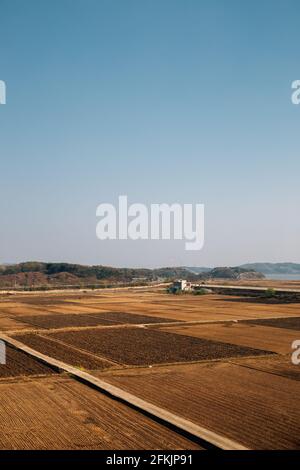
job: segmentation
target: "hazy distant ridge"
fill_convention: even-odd
[[[300,274],[300,264],[296,263],[286,262],[282,263],[252,263],[241,265],[240,267],[247,269],[253,269],[266,275],[269,274]]]
[[[300,264],[288,262],[282,263],[251,263],[240,265],[235,268],[240,268],[249,271],[255,271],[261,273],[265,275],[288,274],[300,274]],[[186,267],[186,269],[192,272],[197,274],[202,273],[206,273],[210,272],[213,268],[205,267]]]
[[[18,264],[0,265],[0,288],[24,286],[26,287],[39,286],[86,285],[95,286],[101,284],[113,284],[128,283],[141,284],[156,281],[162,281],[180,278],[186,279],[192,281],[199,281],[207,279],[217,279],[221,278],[234,279],[242,279],[261,278],[265,276],[253,269],[249,269],[238,267],[195,268],[175,267],[166,267],[155,269],[131,268],[117,268],[99,265],[93,266],[85,266],[77,264],[61,263],[27,262]]]

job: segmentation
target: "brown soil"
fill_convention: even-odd
[[[262,295],[258,295],[249,297],[244,297],[240,296],[233,299],[228,299],[228,301],[235,302],[253,303],[270,305],[285,304],[289,304],[300,303],[300,294],[291,294],[293,293],[286,295],[275,295],[274,297],[270,297]],[[224,299],[221,300],[224,301]]]
[[[73,450],[92,449],[123,450],[148,449],[199,449],[200,447],[147,417],[123,404],[71,379],[66,379],[62,378],[37,380],[15,383],[0,383],[0,394],[1,398],[0,419],[3,430],[0,434],[0,449],[68,449]]]
[[[147,365],[163,363],[217,359],[230,357],[245,356],[251,356],[267,354],[266,351],[213,341],[174,334],[156,330],[133,328],[120,329],[107,329],[103,330],[95,329],[90,329],[78,331],[59,332],[48,335],[51,337],[88,351],[124,364],[139,365]]]
[[[290,318],[284,318],[264,319],[260,319],[248,321],[246,322],[249,323],[259,325],[270,326],[270,327],[287,329],[300,331],[300,317],[292,317]]]
[[[108,325],[112,323],[106,320],[99,315],[98,317],[93,315],[87,314],[56,314],[52,315],[45,315],[23,316],[19,318],[21,322],[29,324],[37,328],[49,329],[54,328],[74,327],[87,326]]]
[[[238,358],[234,360],[234,363],[239,364],[243,366],[254,370],[258,370],[267,372],[271,374],[277,375],[288,378],[294,380],[300,381],[300,367],[294,365],[291,361],[291,354],[280,356],[274,356],[255,358],[246,358],[240,359]]]
[[[273,328],[260,325],[238,322],[240,323],[229,323],[201,324],[186,326],[164,327],[163,330],[184,335],[211,340],[216,340],[221,342],[234,344],[242,346],[256,348],[282,354],[287,354],[291,352],[291,345],[294,340],[298,339],[299,334],[294,331],[281,330],[278,328]]]
[[[216,321],[240,319],[250,319],[285,316],[300,316],[300,304],[282,304],[272,305],[235,301],[235,296],[215,295],[195,296],[191,295],[175,296],[157,292],[115,292],[105,291],[104,293],[75,295],[69,293],[51,294],[20,294],[10,297],[0,298],[0,314],[21,320],[19,316],[27,316],[58,313],[65,314],[80,313],[113,312],[117,313],[126,311],[141,316],[149,316],[168,321],[173,320],[180,321]]]
[[[291,289],[300,290],[300,280],[283,280],[263,279],[259,280],[257,279],[253,280],[249,279],[235,280],[222,279],[218,280],[214,279],[215,280],[209,281],[209,284],[220,285],[233,285],[242,286],[263,287],[268,288],[287,289]]]
[[[19,376],[25,376],[49,374],[53,374],[56,372],[45,364],[39,362],[30,356],[13,348],[9,346],[6,346],[6,364],[0,364],[0,378],[14,377]]]
[[[258,303],[247,300],[240,301],[240,297],[213,294],[202,296],[184,295],[176,297],[155,289],[148,291],[111,290],[90,292],[24,293],[11,296],[0,294],[0,330],[5,330],[8,335],[25,335],[24,328],[32,334],[24,336],[25,343],[42,352],[76,366],[81,366],[131,392],[212,430],[253,448],[300,448],[300,416],[299,407],[300,367],[292,364],[290,344],[292,338],[298,338],[298,329],[278,328],[234,321],[300,317],[300,304],[274,304]],[[191,448],[191,443],[118,403],[93,390],[50,370],[38,378],[8,375],[0,380],[0,420],[3,424],[3,430],[0,434],[0,448],[98,449],[171,448]],[[32,335],[33,326],[22,322],[22,317],[43,316],[45,321],[50,318],[71,317],[61,321],[70,322],[76,313],[86,321],[70,331],[44,330]],[[126,311],[126,322],[143,323],[151,317],[159,321],[196,321],[198,324],[163,326],[163,330],[154,322],[151,327],[141,328],[124,325]],[[93,328],[87,325],[89,316],[106,318],[107,324]],[[23,365],[16,372],[23,375],[30,368],[27,355]],[[183,362],[201,358],[209,362],[193,364]],[[115,360],[122,365],[108,367],[106,361]],[[275,351],[280,354],[264,355],[264,351]],[[48,321],[43,327],[50,328]],[[151,368],[142,365],[154,364]],[[212,361],[220,357],[219,362]]]
[[[111,363],[100,359],[91,354],[79,351],[66,344],[62,344],[56,341],[41,336],[37,334],[26,334],[14,336],[14,338],[35,350],[54,358],[62,361],[73,366],[89,370],[94,369],[103,369],[111,366]]]
[[[150,369],[135,369],[99,374],[103,379],[157,405],[186,418],[198,424],[237,441],[253,449],[300,449],[300,411],[299,404],[300,382],[250,368],[230,363],[211,363],[174,366],[157,367]],[[251,361],[263,362],[265,358],[258,358]]]
[[[106,313],[92,314],[65,314],[43,315],[22,316],[18,318],[22,323],[26,323],[38,328],[44,328],[48,329],[57,328],[71,327],[107,325],[120,324],[133,324],[169,322],[173,321],[163,318],[140,315],[123,312],[104,312]]]

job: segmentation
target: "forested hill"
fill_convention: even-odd
[[[196,268],[174,267],[166,267],[155,269],[133,268],[118,268],[107,266],[98,265],[92,266],[86,266],[77,264],[63,263],[25,262],[25,263],[6,265],[0,265],[0,288],[26,288],[45,287],[45,288],[66,286],[91,287],[109,286],[126,284],[141,285],[158,281],[171,281],[179,278],[197,282],[203,282],[215,279],[249,279],[262,278],[265,276],[252,268],[230,267],[221,267],[210,269],[200,272],[192,272]]]
[[[123,283],[137,283],[183,278],[190,280],[196,280],[198,276],[183,268],[178,267],[172,268],[147,269],[139,268],[117,268],[99,265],[91,266],[87,266],[76,264],[62,263],[26,262],[18,264],[0,266],[0,287],[36,286],[85,285],[91,285]]]
[[[266,275],[269,274],[300,274],[300,264],[298,263],[286,262],[282,263],[251,263],[242,265],[241,267],[247,269],[253,269]]]

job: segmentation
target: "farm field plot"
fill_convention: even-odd
[[[44,314],[46,309],[42,308],[38,308],[34,306],[29,306],[25,304],[19,303],[16,304],[15,302],[11,303],[7,302],[4,304],[5,303],[0,304],[0,311],[1,315],[11,316],[14,318],[19,316],[20,315],[25,315]]]
[[[16,383],[0,383],[0,395],[1,399],[0,420],[5,431],[0,433],[0,449],[139,449],[199,449],[200,447],[134,410],[106,396],[71,379],[57,377]]]
[[[277,296],[271,297],[267,297],[263,294],[256,296],[244,296],[236,297],[233,301],[241,303],[249,303],[269,305],[279,305],[283,304],[287,305],[292,304],[300,306],[300,295],[298,292],[292,293],[290,291],[288,295],[280,294],[275,295]]]
[[[246,323],[230,323],[200,324],[189,326],[162,327],[163,330],[199,338],[205,338],[211,340],[215,340],[227,343],[243,346],[266,350],[272,352],[283,354],[287,354],[291,352],[291,345],[294,340],[299,339],[299,333],[294,331],[282,330],[278,328],[274,328]]]
[[[18,335],[12,336],[17,340],[37,351],[56,359],[79,368],[83,368],[88,370],[97,369],[103,369],[112,366],[110,362],[100,359],[94,355],[87,352],[80,351],[66,344],[61,343],[42,336],[41,335],[28,333],[29,334]]]
[[[170,319],[163,317],[153,316],[134,313],[124,312],[112,312],[106,312],[101,314],[101,317],[106,318],[104,319],[113,323],[124,324],[144,324],[161,323],[165,323],[174,322],[175,320]]]
[[[85,304],[87,303],[77,304],[66,301],[60,305],[52,305],[45,307],[47,308],[46,313],[49,314],[66,314],[64,315],[71,314],[97,314],[103,312],[105,312],[105,309],[102,309],[96,306],[94,307],[90,307],[92,306]]]
[[[99,301],[99,306],[110,311],[118,311],[126,309],[132,313],[163,317],[179,321],[216,321],[240,319],[249,319],[299,315],[300,309],[300,304],[292,304],[284,305],[280,304],[272,305],[249,302],[240,302],[240,297],[220,295],[192,296],[193,295],[174,296],[158,292],[138,293],[121,293],[114,297],[111,293],[107,292]],[[96,296],[92,302],[88,301],[88,305],[95,307],[98,301]]]
[[[54,374],[56,372],[46,365],[23,353],[9,346],[6,346],[6,364],[0,364],[0,379],[10,377],[25,376],[50,374]]]
[[[93,314],[111,312],[127,312],[135,315],[162,318],[166,321],[199,321],[206,322],[230,320],[245,320],[281,317],[300,316],[300,304],[278,304],[274,305],[260,304],[244,301],[239,301],[239,297],[212,294],[204,296],[194,296],[190,295],[178,296],[169,295],[160,291],[139,292],[129,291],[112,292],[108,290],[102,292],[73,294],[64,292],[46,295],[42,293],[36,294],[17,294],[11,297],[0,300],[0,314],[9,316],[13,321],[16,317],[50,314]]]
[[[190,420],[198,424],[237,441],[252,449],[300,449],[300,413],[299,404],[300,382],[266,372],[240,366],[235,364],[220,363],[192,364],[157,367],[150,369],[134,369],[96,374],[106,381],[122,388],[138,396]],[[264,358],[257,358],[258,363]]]
[[[289,317],[291,318],[262,319],[252,320],[248,322],[254,324],[259,325],[263,325],[269,327],[278,328],[282,328],[284,329],[300,331],[300,317]],[[284,332],[285,335],[288,332]],[[299,333],[298,336],[299,338]]]
[[[266,351],[213,341],[175,334],[162,331],[143,328],[121,328],[119,329],[87,329],[79,331],[70,331],[53,333],[49,334],[50,338],[58,339],[71,345],[123,364],[136,365],[147,365],[174,362],[206,360],[242,356],[250,356],[263,355],[268,353]]]
[[[244,358],[241,360],[238,358],[231,361],[233,363],[238,364],[244,367],[255,369],[267,372],[271,374],[279,375],[283,377],[286,377],[291,379],[300,381],[300,367],[292,364],[291,359],[291,353],[281,356],[273,356],[257,358]]]
[[[21,293],[16,293],[13,298],[12,302],[13,301],[23,304],[32,306],[41,307],[51,305],[55,305],[64,304],[66,301],[78,298],[78,295],[67,293],[69,292],[62,292],[60,293],[25,293],[27,294]]]
[[[20,322],[14,319],[7,317],[3,314],[0,317],[0,329],[1,331],[14,330],[21,330],[27,327],[27,325]]]
[[[248,278],[246,282],[247,286],[258,287],[270,288],[281,289],[285,289],[300,290],[300,280],[285,280],[263,279],[256,279],[252,280]],[[245,280],[224,280],[226,279],[218,280],[214,279],[213,281],[210,281],[210,284],[219,285],[230,285],[245,286]]]
[[[96,316],[93,314],[72,314],[60,314],[27,316],[23,316],[20,318],[22,322],[30,325],[36,328],[50,329],[54,328],[75,327],[86,326],[109,325],[112,323],[104,319],[101,315]]]
[[[83,327],[103,325],[124,324],[160,323],[172,322],[173,321],[164,318],[154,317],[123,312],[104,312],[106,313],[92,314],[63,314],[45,315],[23,316],[19,319],[24,323],[27,323],[38,328],[51,329],[69,327]]]
[[[266,304],[235,296],[211,294],[202,296],[184,295],[169,295],[162,291],[105,290],[89,292],[21,293],[11,296],[0,295],[0,330],[24,344],[42,353],[76,367],[86,369],[91,374],[199,425],[251,448],[290,449],[300,448],[300,368],[291,363],[291,342],[299,337],[300,304]],[[126,405],[80,383],[65,374],[58,374],[49,367],[8,346],[8,366],[0,366],[0,419],[6,428],[0,435],[0,448],[51,449],[137,449],[141,448],[188,449],[194,446],[190,441]]]

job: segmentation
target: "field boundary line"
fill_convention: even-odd
[[[264,292],[268,290],[268,287],[257,286],[237,285],[232,285],[212,284],[202,284],[201,287],[210,289],[215,290],[219,289],[224,290],[230,291],[235,290],[241,291],[246,290],[244,291],[259,292]],[[277,294],[286,293],[296,293],[300,294],[300,289],[274,287],[273,289],[275,290]]]
[[[254,322],[258,320],[272,320],[292,318],[298,318],[300,314],[292,314],[286,314],[283,316],[269,317],[271,316],[260,316],[256,318],[245,319],[233,318],[234,319],[211,320],[195,320],[185,321],[183,320],[159,323],[128,323],[112,325],[77,326],[55,328],[37,327],[33,326],[25,327],[21,329],[9,329],[5,330],[5,334],[19,336],[23,334],[41,334],[43,333],[48,334],[66,331],[75,331],[91,329],[113,329],[128,328],[126,329],[135,328],[160,329],[170,329],[178,327],[186,327],[190,326],[220,324],[220,325],[229,323],[246,325],[251,322],[256,325]],[[18,322],[22,323],[21,320],[15,319]],[[259,326],[266,326],[264,325],[256,324]],[[13,317],[7,317],[13,320]]]
[[[270,370],[264,369],[262,369],[256,366],[247,364],[239,363],[233,361],[229,361],[230,364],[240,367],[243,367],[252,370],[268,374],[274,375],[276,376],[287,380],[298,381],[297,379],[283,375],[278,372]]]
[[[267,320],[293,318],[299,317],[299,314],[290,314],[282,316],[278,316],[274,317],[260,315],[260,316],[256,318],[244,319],[235,318],[231,319],[213,320],[194,320],[186,321],[182,320],[177,322],[152,323],[135,324],[132,326],[140,325],[141,327],[145,327],[153,329],[157,327],[160,329],[162,327],[170,328],[175,327],[175,328],[179,326],[185,327],[199,325],[224,324],[230,323],[237,324],[243,324],[251,322],[254,322],[258,320]]]
[[[61,361],[54,359],[35,350],[27,346],[22,343],[1,333],[0,339],[14,347],[39,360],[48,364],[57,369],[71,374],[74,378],[115,398],[120,400],[124,403],[148,415],[156,418],[166,425],[171,426],[176,429],[199,439],[209,444],[214,447],[224,450],[250,450],[246,447],[228,438],[218,434],[170,412],[166,410],[129,393],[122,389],[80,370]]]

